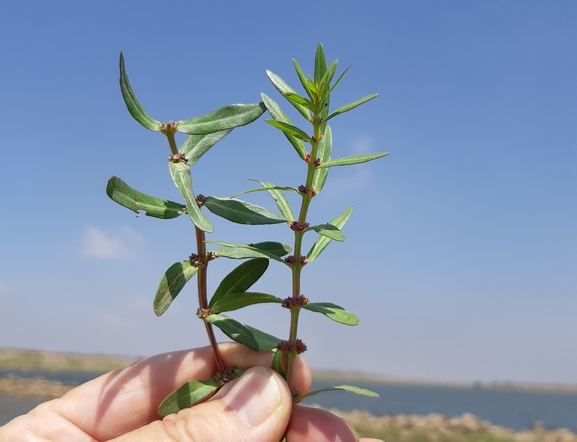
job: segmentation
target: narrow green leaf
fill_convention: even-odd
[[[222,385],[213,379],[210,379],[206,381],[191,380],[166,397],[161,403],[158,409],[159,415],[164,416],[174,413],[193,405],[214,394]]]
[[[318,144],[317,157],[321,159],[321,164],[330,160],[331,156],[332,146],[332,132],[330,126],[326,125],[323,137]],[[319,169],[317,168],[313,177],[313,181],[312,188],[315,189],[319,194],[322,189],[326,180],[328,173],[329,168],[325,168]]]
[[[328,68],[327,70],[320,81],[320,86],[322,87],[320,93],[321,97],[325,97],[326,94],[330,87],[330,83],[335,74],[338,63],[336,59]]]
[[[254,351],[258,351],[259,349],[258,344],[252,332],[243,324],[233,319],[221,314],[211,314],[205,320],[221,329],[225,335],[237,342],[242,344]]]
[[[188,165],[191,167],[212,147],[219,141],[231,132],[232,129],[230,129],[203,135],[189,135],[178,151],[185,156],[188,162]]]
[[[266,73],[275,88],[284,96],[285,93],[288,92],[296,93],[297,92],[293,89],[277,75],[272,72],[267,70]],[[305,107],[291,102],[292,105],[302,114],[304,118],[310,121],[311,115],[309,110]]]
[[[351,67],[352,66],[348,66],[335,83],[328,92],[327,95],[330,95],[332,92],[340,82],[344,76],[348,71]]]
[[[291,103],[296,104],[302,105],[304,106],[312,112],[315,112],[315,105],[309,100],[295,93],[286,92],[285,96]]]
[[[120,56],[120,87],[123,98],[128,110],[134,119],[147,129],[153,131],[159,131],[160,122],[149,116],[139,102],[131,86],[125,69],[123,53],[121,51]]]
[[[276,351],[273,356],[273,359],[271,364],[271,368],[281,375],[286,381],[287,379],[287,374],[285,369],[283,365],[283,359],[284,355],[282,351]]]
[[[293,63],[294,66],[300,81],[304,89],[311,100],[314,100],[315,92],[315,90],[313,86],[310,85],[314,84],[310,82],[298,63],[295,59],[292,59]]]
[[[265,258],[255,258],[241,264],[231,271],[221,282],[217,288],[208,306],[211,307],[220,299],[234,293],[240,292],[244,292],[250,288],[265,272],[269,265],[269,260]]]
[[[251,305],[265,303],[282,303],[283,300],[275,296],[269,294],[254,292],[238,292],[240,293],[227,294],[217,301],[214,304],[211,308],[211,312],[218,313],[232,311]]]
[[[353,102],[347,104],[337,109],[331,113],[326,117],[325,121],[327,121],[338,115],[349,111],[375,98],[379,96],[379,94],[374,94],[367,96]]]
[[[235,104],[225,106],[205,115],[178,122],[178,131],[184,133],[191,135],[201,135],[231,129],[251,123],[263,114],[266,109],[265,105],[262,103],[242,104]]]
[[[205,241],[208,243],[217,243],[223,246],[213,251],[213,255],[235,259],[240,259],[260,257],[267,257],[285,263],[281,258],[292,251],[291,246],[276,242],[264,242],[246,245],[242,244],[233,244],[216,241]]]
[[[316,50],[315,57],[314,79],[316,83],[319,83],[321,79],[324,75],[327,69],[327,65],[326,58],[323,45],[319,43]]]
[[[312,226],[307,230],[314,230],[320,235],[324,236],[330,239],[342,242],[345,238],[341,231],[336,226],[329,224],[323,224],[319,225]]]
[[[260,206],[233,198],[207,197],[204,204],[211,212],[230,221],[241,224],[256,225],[275,224],[287,222],[285,218],[275,214]]]
[[[265,120],[265,122],[280,130],[287,135],[291,135],[301,140],[309,142],[311,141],[311,138],[303,131],[295,126],[275,120]]]
[[[154,312],[157,316],[161,316],[168,308],[185,285],[199,269],[195,266],[193,266],[188,260],[175,263],[166,271],[161,280],[157,289],[153,305]]]
[[[323,314],[334,321],[340,323],[347,325],[358,325],[360,322],[358,317],[354,314],[345,310],[341,307],[335,304],[331,303],[326,303],[311,303],[303,305],[302,308],[311,311]]]
[[[245,326],[252,332],[254,336],[257,341],[260,350],[272,351],[276,351],[277,346],[281,339],[257,329],[247,325]]]
[[[288,116],[284,112],[277,103],[265,94],[261,92],[261,97],[267,108],[272,118],[278,121],[292,125],[292,122]],[[291,144],[302,159],[304,159],[306,154],[306,150],[301,140],[293,136],[283,132],[285,136]]]
[[[284,195],[280,190],[289,190],[294,191],[297,193],[299,192],[295,189],[289,188],[277,187],[274,183],[265,181],[256,180],[266,189],[277,205],[277,206],[284,217],[288,222],[295,220],[295,218],[289,203],[287,199]]]
[[[378,398],[379,396],[378,394],[372,391],[363,388],[347,385],[340,385],[338,386],[330,387],[322,389],[312,391],[306,394],[300,395],[295,398],[295,402],[299,403],[306,398],[310,397],[323,392],[332,391],[343,391],[350,392],[355,394],[374,398]]]
[[[177,217],[185,212],[185,206],[178,203],[150,196],[142,193],[132,188],[119,178],[114,176],[107,183],[106,193],[112,200],[138,214],[140,210],[143,210],[147,216],[163,219],[171,219]]]
[[[325,236],[319,236],[309,251],[307,255],[309,262],[311,262],[318,257],[327,246],[332,240]],[[328,223],[341,229],[349,218],[351,213],[353,209],[353,206],[351,206],[344,211],[344,212],[334,219]]]
[[[368,154],[364,154],[333,159],[321,164],[318,169],[333,167],[338,166],[345,166],[358,164],[363,163],[370,161],[389,155],[389,152],[382,152],[380,153]]]
[[[291,187],[285,186],[272,186],[268,188],[259,188],[251,189],[234,194],[231,198],[235,198],[238,196],[250,193],[268,191],[273,190],[284,191],[288,191],[299,194],[298,190]],[[260,180],[251,179],[247,179],[250,181],[256,181],[258,182]]]
[[[197,203],[193,192],[190,168],[185,162],[181,162],[177,163],[169,162],[169,169],[172,180],[185,201],[189,216],[194,225],[206,232],[212,233],[214,229],[211,223],[205,215],[201,211]]]

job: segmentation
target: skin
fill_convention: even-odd
[[[114,440],[118,442],[186,442],[231,441],[278,442],[286,432],[287,442],[376,442],[378,439],[359,438],[350,425],[343,420],[323,410],[294,406],[288,386],[280,376],[269,368],[272,355],[267,352],[254,352],[239,344],[219,344],[225,365],[244,368],[252,367],[238,379],[226,385],[211,400],[160,419],[157,413],[158,404],[170,393],[191,379],[209,379],[217,372],[210,347],[162,354],[140,361],[127,368],[111,372],[71,390],[61,398],[43,403],[27,414],[19,417],[0,428],[0,440],[6,442],[90,442]],[[305,361],[300,357],[295,360],[295,388],[301,392],[309,392],[311,384],[311,373]]]

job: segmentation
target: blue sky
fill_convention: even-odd
[[[312,74],[315,46],[322,41],[329,60],[339,59],[339,70],[353,66],[332,96],[335,107],[375,92],[381,97],[332,121],[334,157],[382,150],[392,153],[382,160],[353,167],[331,169],[325,189],[313,202],[311,222],[327,222],[351,204],[355,207],[342,244],[333,244],[304,272],[303,293],[312,300],[335,302],[360,315],[361,325],[352,329],[304,311],[301,321],[301,336],[310,349],[306,356],[313,367],[439,379],[577,382],[577,4],[569,1],[314,2],[181,2],[117,1],[52,3],[25,1],[0,4],[0,196],[3,214],[0,223],[0,346],[139,355],[147,355],[207,343],[196,312],[194,288],[182,293],[165,315],[157,319],[150,306],[160,277],[172,263],[186,258],[193,248],[193,229],[188,218],[164,221],[134,215],[108,199],[104,191],[108,178],[115,174],[140,191],[178,201],[166,168],[168,148],[163,137],[140,127],[126,111],[118,85],[118,56],[122,49],[133,87],[150,115],[161,121],[188,119],[227,104],[257,102],[262,91],[278,101],[296,122],[300,117],[285,104],[264,75],[268,68],[299,90],[291,58]],[[261,121],[232,132],[194,167],[195,191],[223,197],[251,188],[249,177],[297,187],[304,178],[302,164],[278,131]],[[264,239],[291,242],[285,227],[256,228],[231,225],[215,219],[215,239],[252,242]],[[288,312],[267,305],[230,315],[283,337],[288,331]],[[258,288],[284,298],[288,293],[289,273],[273,264]],[[217,261],[211,265],[210,289],[238,262]],[[262,194],[249,199],[275,209]]]

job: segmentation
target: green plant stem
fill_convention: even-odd
[[[208,258],[206,250],[205,237],[205,232],[195,226],[197,246],[197,251],[199,266],[197,274],[198,296],[199,305],[200,309],[205,310],[208,308],[207,288],[207,276]],[[212,326],[209,322],[203,319],[203,320],[216,362],[219,373],[224,373],[226,367],[223,361],[218,347],[218,343]]]
[[[315,114],[313,120],[313,129],[314,133],[313,137],[315,141],[311,142],[311,153],[307,169],[306,188],[310,190],[307,194],[303,195],[299,215],[297,222],[301,225],[305,223],[310,203],[312,198],[310,193],[316,168],[314,165],[317,153],[320,134],[320,118],[319,114]],[[287,382],[292,391],[292,377],[294,361],[297,354],[296,347],[296,343],[298,335],[298,320],[301,307],[291,307],[291,315],[289,335],[289,341],[293,349],[292,352],[287,353],[286,364]],[[302,231],[295,231],[294,253],[295,261],[292,270],[292,296],[295,300],[301,296],[301,277],[302,265],[301,261],[302,241],[304,234]]]
[[[179,152],[176,144],[174,132],[170,131],[167,131],[165,135],[166,135],[168,140],[172,155],[177,155]]]

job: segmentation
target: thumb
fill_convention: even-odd
[[[167,440],[181,442],[236,441],[267,442],[280,440],[286,429],[290,416],[292,405],[292,398],[288,387],[280,375],[267,367],[253,367],[248,370],[236,381],[227,385],[211,400],[196,406],[181,411],[120,437],[116,441],[120,442],[139,441],[139,442]]]

